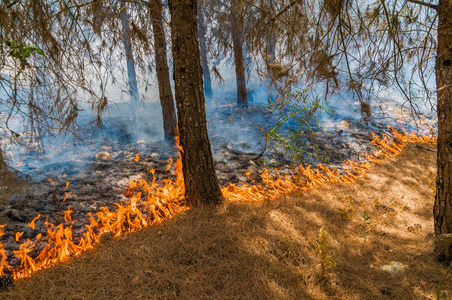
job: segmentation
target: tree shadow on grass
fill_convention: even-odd
[[[0,299],[324,299],[332,297],[343,299],[422,299],[422,290],[432,289],[432,281],[440,277],[437,271],[442,268],[428,256],[429,250],[415,247],[421,241],[415,237],[408,238],[393,234],[387,234],[381,237],[371,236],[365,244],[352,231],[350,222],[335,222],[341,217],[332,217],[327,211],[332,208],[326,203],[307,204],[303,199],[283,199],[269,203],[243,204],[230,204],[224,209],[200,208],[189,211],[164,224],[152,227],[132,235],[114,239],[80,257],[38,273],[30,279],[19,281],[12,290],[0,294]],[[326,226],[331,254],[337,262],[337,267],[329,272],[324,280],[319,277],[320,261],[316,253],[318,230],[322,226]],[[408,272],[396,280],[378,269],[379,265],[396,260],[408,265]],[[304,208],[304,212],[291,208],[295,205]]]
[[[432,230],[431,214],[432,196],[426,198],[420,191],[428,189],[428,184],[419,179],[419,189],[412,191],[411,182],[400,183],[397,189],[381,189],[381,182],[398,178],[396,170],[401,169],[403,160],[395,160],[390,164],[380,165],[369,172],[369,176],[353,185],[328,185],[296,196],[291,195],[274,200],[256,203],[227,203],[220,208],[201,207],[182,213],[171,220],[131,235],[110,240],[82,256],[40,272],[30,279],[18,281],[12,290],[0,293],[0,299],[332,299],[432,299],[438,283],[446,268],[433,260],[431,242],[425,238]],[[320,227],[326,227],[330,254],[337,263],[337,267],[328,271],[325,278],[320,277],[320,260],[317,252]],[[396,260],[407,267],[401,276],[393,277],[381,270],[381,266]],[[364,236],[361,230],[364,223],[360,214],[367,210],[372,218]],[[385,205],[395,203],[392,210],[380,210],[373,199],[378,196]],[[412,208],[402,213],[399,209],[403,201]],[[409,199],[400,199],[400,193],[405,193]],[[411,174],[422,174],[421,169]],[[452,286],[447,285],[443,288],[450,290]]]

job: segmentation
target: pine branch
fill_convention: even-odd
[[[6,6],[7,9],[11,8],[13,6],[17,3],[19,2],[19,0],[15,0],[17,1],[14,1]]]
[[[279,12],[273,17],[272,16],[271,20],[274,21],[278,18],[279,18],[279,16],[286,12],[286,11],[299,2],[300,1],[296,0],[292,2]]]
[[[429,3],[419,0],[408,0],[406,1],[422,5],[436,10],[438,9],[438,5],[433,4]]]

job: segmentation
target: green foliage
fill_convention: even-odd
[[[369,226],[371,223],[370,218],[371,220],[371,216],[370,216],[368,211],[366,210],[361,213],[361,217],[363,218],[363,221],[360,227],[360,230],[361,238],[363,238],[364,242],[367,242],[368,234],[369,230]]]
[[[316,251],[318,254],[320,258],[321,262],[321,274],[320,274],[322,279],[325,278],[326,272],[328,269],[336,267],[336,263],[333,259],[329,254],[329,252],[327,240],[327,235],[323,226],[320,230],[319,237],[319,245]]]
[[[282,148],[285,154],[289,154],[296,164],[300,164],[306,157],[309,162],[314,158],[317,158],[324,162],[329,160],[325,153],[319,153],[318,145],[313,145],[314,151],[308,151],[307,146],[308,136],[315,137],[315,131],[320,130],[322,120],[321,113],[326,112],[330,114],[334,114],[332,109],[321,103],[321,100],[317,97],[313,100],[309,99],[307,91],[293,93],[288,98],[283,101],[268,102],[257,107],[260,109],[264,109],[276,114],[278,120],[268,132],[267,139],[270,146],[276,152]]]
[[[19,60],[21,64],[22,68],[24,68],[26,63],[26,59],[30,56],[32,52],[36,51],[39,55],[44,55],[44,53],[42,49],[41,49],[37,46],[26,46],[23,44],[19,42],[13,40],[9,40],[4,43],[10,48],[10,50],[7,56],[11,56]]]

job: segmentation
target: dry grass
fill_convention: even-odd
[[[434,198],[430,173],[434,171],[436,153],[409,144],[401,155],[372,168],[364,179],[353,185],[328,184],[319,189],[262,203],[228,203],[220,208],[204,207],[185,212],[163,224],[149,228],[135,234],[107,241],[94,250],[86,252],[80,257],[35,274],[32,278],[18,281],[13,289],[0,294],[0,299],[393,299],[434,299],[437,286],[447,268],[433,261],[431,240],[433,229],[432,210]],[[337,267],[328,271],[325,280],[320,279],[320,261],[317,253],[319,228],[326,227],[330,254],[337,263]],[[402,276],[394,278],[380,270],[381,265],[397,260],[408,267]],[[366,242],[360,231],[363,223],[362,211],[368,211],[371,217]],[[445,288],[452,292],[451,281],[446,279]]]

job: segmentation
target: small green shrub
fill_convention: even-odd
[[[328,269],[336,267],[336,263],[333,259],[329,254],[329,250],[328,246],[327,235],[323,226],[320,230],[319,237],[319,245],[316,251],[320,257],[321,263],[320,275],[322,279],[325,278],[326,273]]]
[[[368,211],[366,210],[361,213],[362,221],[362,225],[361,223],[360,230],[361,238],[363,238],[365,244],[366,241],[367,243],[367,240],[369,232],[369,227],[371,223],[370,218],[371,220],[371,216],[370,216]]]
[[[266,136],[268,148],[272,148],[276,152],[283,150],[285,154],[290,154],[295,164],[301,164],[306,158],[310,163],[315,157],[323,162],[329,162],[329,157],[324,153],[320,153],[318,145],[314,144],[314,151],[309,151],[307,148],[308,137],[314,137],[316,131],[321,130],[322,116],[322,112],[326,112],[330,114],[334,114],[333,110],[327,106],[325,102],[318,97],[313,100],[309,99],[307,91],[293,93],[283,100],[271,102],[258,106],[258,109],[266,110],[271,112],[275,115],[277,120],[268,131]]]

